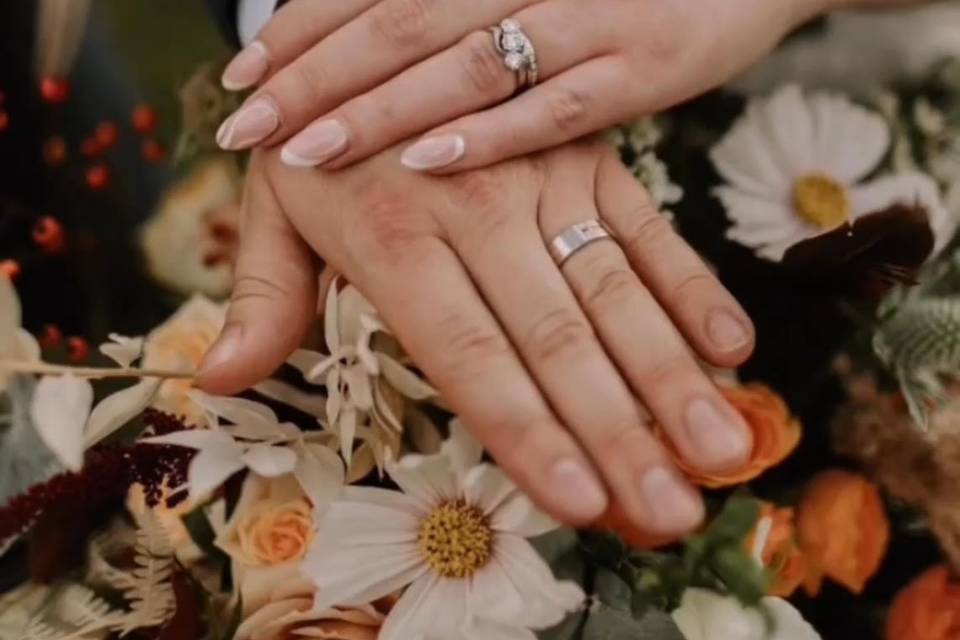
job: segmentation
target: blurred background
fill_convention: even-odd
[[[27,329],[50,338],[75,336],[92,345],[109,331],[136,333],[161,321],[178,303],[177,286],[153,271],[174,266],[216,270],[220,281],[225,278],[226,258],[208,245],[198,265],[191,265],[173,235],[213,233],[229,240],[230,226],[198,229],[180,222],[154,225],[151,259],[143,260],[148,223],[162,209],[165,198],[191,196],[182,192],[185,184],[193,189],[193,196],[203,195],[191,179],[197,167],[177,145],[183,121],[181,89],[201,65],[225,60],[229,51],[202,3],[197,0],[165,0],[161,3],[117,0],[5,0],[0,8],[0,266],[14,277],[23,299]],[[208,168],[205,177],[220,186],[215,198],[195,205],[212,209],[219,219],[236,198],[233,182],[217,181]],[[198,283],[188,286],[216,295],[226,290],[222,284]],[[215,91],[203,100],[215,102],[220,97]]]

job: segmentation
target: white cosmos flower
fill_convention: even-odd
[[[534,640],[532,629],[547,628],[561,621],[567,613],[582,605],[584,594],[576,584],[558,581],[525,538],[540,535],[556,527],[496,467],[480,463],[482,450],[458,424],[438,455],[430,456],[407,456],[388,470],[403,492],[364,487],[347,487],[325,514],[302,570],[318,587],[314,610],[360,606],[407,587],[401,598],[389,614],[380,633],[379,640]]]
[[[765,611],[744,607],[732,596],[719,594],[705,589],[691,588],[684,592],[680,607],[672,613],[674,620],[687,640],[820,640],[820,636],[790,603],[783,599],[771,597],[764,598],[760,605]]]
[[[939,188],[930,176],[920,173],[902,173],[862,182],[875,169],[888,152],[892,135],[883,117],[855,104],[842,95],[823,93],[803,94],[798,86],[789,85],[767,98],[751,100],[745,114],[710,152],[713,164],[728,184],[715,189],[732,222],[727,237],[751,248],[763,258],[779,262],[791,246],[848,224],[865,215],[889,208],[895,204],[923,206],[929,218],[939,249],[948,242],[953,223],[940,200]]]

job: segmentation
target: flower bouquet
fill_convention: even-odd
[[[960,635],[960,386],[960,254],[955,241],[960,212],[960,63],[947,61],[911,81],[864,96],[785,85],[752,97],[721,90],[666,114],[610,132],[611,142],[754,317],[759,329],[758,354],[740,371],[710,371],[718,387],[753,429],[754,449],[746,464],[725,474],[703,474],[687,466],[655,424],[650,426],[707,499],[709,514],[703,528],[684,540],[659,539],[633,526],[616,505],[589,529],[566,529],[540,512],[474,440],[357,289],[335,278],[326,292],[321,337],[291,356],[284,369],[240,397],[211,397],[192,386],[195,369],[224,324],[224,306],[197,293],[164,323],[137,336],[110,335],[91,363],[66,363],[58,336],[36,338],[24,328],[14,269],[4,269],[0,283],[0,640],[123,638],[394,640],[470,639],[811,640],[818,638],[952,639]],[[205,162],[169,196],[142,236],[151,272],[171,289],[221,295],[230,285],[223,261],[203,259],[210,251],[221,253],[223,217],[204,217],[235,193],[233,168]],[[179,263],[168,258],[172,250],[192,257]]]

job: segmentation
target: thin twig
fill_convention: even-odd
[[[41,362],[0,362],[0,371],[10,373],[27,373],[31,374],[63,376],[69,375],[80,378],[102,379],[111,378],[149,378],[172,379],[192,379],[196,377],[196,371],[178,371],[132,368],[114,368],[76,367],[50,364]]]

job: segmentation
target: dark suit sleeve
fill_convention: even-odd
[[[240,42],[237,27],[237,16],[238,0],[207,0],[207,4],[222,33],[229,43],[236,48],[240,48]]]

